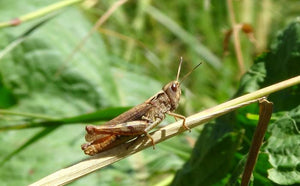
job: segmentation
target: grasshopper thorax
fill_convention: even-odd
[[[166,93],[170,101],[172,111],[173,110],[175,110],[178,106],[181,94],[180,83],[176,80],[174,81],[172,81],[165,85],[162,90]]]

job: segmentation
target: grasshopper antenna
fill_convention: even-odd
[[[181,55],[180,59],[180,63],[178,69],[177,76],[176,77],[176,81],[180,80],[179,79],[179,77],[180,73],[183,60],[183,58]]]
[[[190,74],[202,64],[202,62],[201,62],[197,65],[189,72],[183,77],[179,83],[180,85]],[[180,65],[181,67],[181,62]]]

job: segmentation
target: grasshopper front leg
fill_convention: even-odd
[[[154,140],[149,134],[149,132],[159,124],[162,120],[161,118],[155,118],[157,119],[153,122],[150,122],[148,127],[144,130],[144,132],[151,141],[152,143],[153,149],[155,149],[155,144]]]
[[[187,127],[185,123],[186,121],[186,117],[182,115],[171,112],[167,112],[167,114],[174,117],[177,122],[177,118],[184,120],[183,121],[182,125],[185,129],[189,130],[190,133],[191,131],[191,130],[188,126]]]

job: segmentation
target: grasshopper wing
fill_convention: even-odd
[[[143,117],[147,111],[152,108],[152,105],[146,102],[143,103],[134,107],[127,111],[123,113],[111,120],[105,123],[104,125],[114,125],[127,122],[130,121],[138,120],[142,119],[142,115]]]

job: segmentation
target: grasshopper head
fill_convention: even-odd
[[[181,94],[181,92],[180,83],[176,80],[174,81],[172,81],[167,84],[163,87],[163,90],[167,95],[170,100],[171,106],[173,111],[174,110],[178,107],[178,106]]]
[[[182,63],[183,62],[183,58],[181,56],[180,61],[180,62],[177,73],[176,80],[170,82],[163,87],[163,90],[167,95],[170,100],[171,108],[173,110],[175,110],[178,106],[181,94],[181,90],[180,85],[194,70],[202,63],[200,63],[197,65],[189,72],[179,81],[179,77]]]

